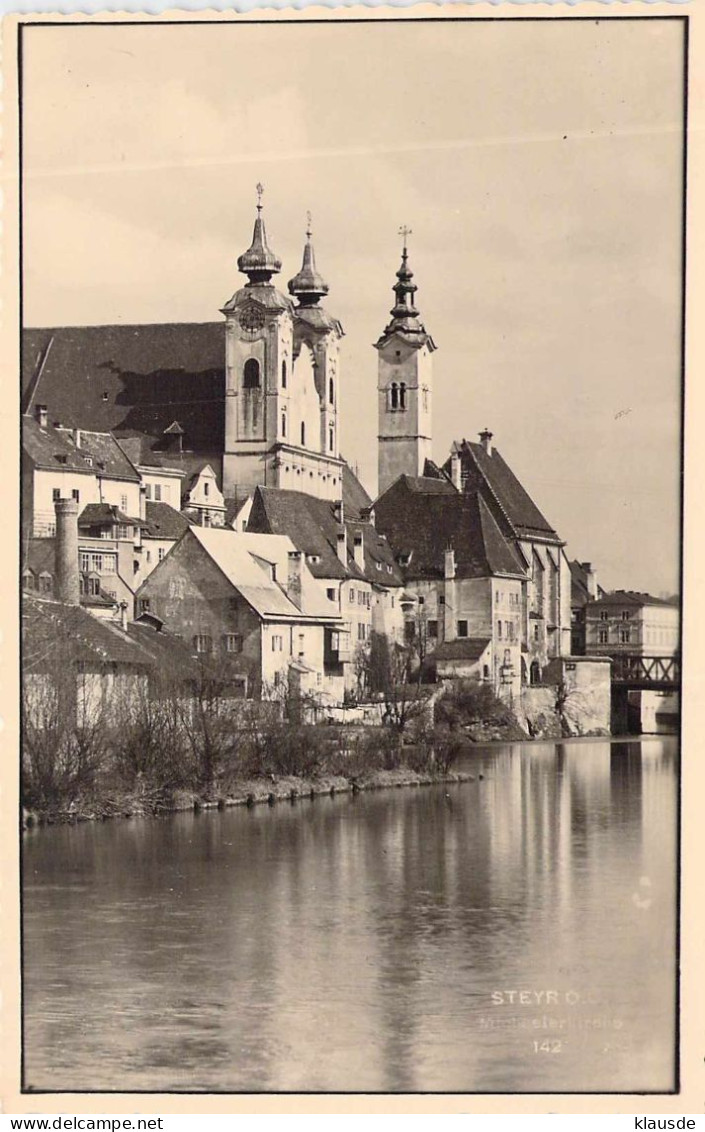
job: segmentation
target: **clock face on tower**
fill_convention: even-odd
[[[242,329],[248,337],[256,337],[265,325],[265,314],[261,307],[257,304],[249,301],[240,311],[238,315],[239,322]]]

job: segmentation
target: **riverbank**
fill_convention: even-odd
[[[482,779],[484,775],[461,771],[440,773],[424,772],[403,765],[393,769],[372,771],[369,775],[348,777],[340,774],[325,774],[307,777],[295,776],[244,778],[230,782],[227,789],[197,791],[181,789],[170,792],[163,790],[134,790],[100,797],[79,799],[66,808],[54,808],[43,810],[23,810],[23,828],[83,822],[166,816],[178,812],[220,810],[241,806],[270,805],[311,801],[322,796],[351,795],[379,789],[462,783]]]

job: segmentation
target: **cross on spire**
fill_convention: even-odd
[[[306,232],[306,236],[310,239],[312,232],[312,215],[310,210],[306,212],[307,225]]]
[[[262,198],[264,190],[264,187],[261,182],[258,182],[256,186],[257,198],[257,209],[260,213],[262,209]]]
[[[401,225],[397,233],[403,237],[403,255],[406,256],[407,252],[407,247],[408,237],[413,233],[411,228],[406,225]]]

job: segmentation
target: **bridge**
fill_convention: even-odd
[[[630,690],[648,690],[674,692],[680,690],[681,674],[681,656],[652,657],[629,654],[620,654],[612,657],[611,681],[613,686]]]

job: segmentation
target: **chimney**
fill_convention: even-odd
[[[304,561],[302,553],[297,550],[288,552],[288,568],[286,592],[289,599],[296,605],[300,611],[303,607],[303,583]]]
[[[343,527],[342,531],[338,532],[337,539],[337,551],[338,557],[342,564],[347,568],[347,540],[345,527]]]
[[[333,514],[336,522],[342,525],[344,522],[344,507],[343,500],[339,499],[334,501],[332,505]]]
[[[146,521],[146,494],[147,490],[145,485],[141,483],[139,490],[139,516],[142,521]]]
[[[75,447],[80,450],[82,441],[82,435],[80,429],[76,428],[73,432],[73,436]]]
[[[67,604],[80,605],[80,593],[78,563],[78,503],[72,499],[60,499],[55,502],[56,525],[55,548],[55,562],[56,590],[59,600]]]
[[[35,408],[35,418],[41,429],[46,429],[48,426],[48,410],[46,405],[38,404]]]
[[[121,628],[123,632],[127,632],[128,622],[127,612],[128,608],[127,602],[123,601],[119,604],[120,616],[120,622]]]
[[[597,579],[595,570],[594,572],[591,562],[582,562],[581,566],[586,576],[586,585],[588,596],[591,600],[596,600],[598,595]]]
[[[355,563],[359,570],[364,573],[365,568],[364,551],[364,535],[362,530],[359,530],[354,533],[354,543],[353,550]]]
[[[449,546],[445,551],[444,560],[444,580],[451,580],[455,579],[456,569],[455,553],[453,547]]]
[[[491,457],[493,449],[492,443],[493,435],[486,427],[480,434],[480,441],[487,455]]]
[[[461,460],[459,454],[456,450],[453,450],[450,458],[450,468],[451,480],[456,490],[461,491]]]

